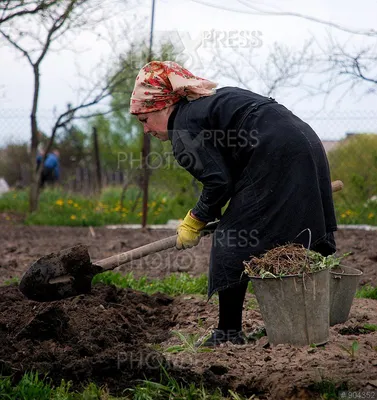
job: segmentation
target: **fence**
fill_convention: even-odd
[[[29,171],[28,150],[30,131],[28,113],[11,110],[0,110],[0,174],[13,185],[26,186],[30,183]],[[310,124],[320,137],[328,153],[345,143],[351,138],[360,133],[377,133],[377,110],[351,110],[349,111],[323,112],[315,114],[307,111],[295,112],[299,117]],[[98,173],[94,160],[94,148],[91,143],[88,147],[93,156],[90,161],[83,161],[74,165],[70,162],[62,162],[62,185],[67,190],[90,194],[98,188]],[[101,172],[103,186],[114,185],[124,185],[129,178],[126,171],[115,168],[104,168]],[[2,160],[6,155],[6,146],[25,143],[23,152],[6,160]],[[46,113],[41,113],[39,117],[39,126],[42,131],[48,133],[53,121]],[[364,158],[369,152],[371,164],[374,159],[371,154],[375,150],[371,148],[357,157]],[[343,159],[336,161],[346,167],[351,163],[349,155]],[[377,194],[377,188],[371,186],[367,191],[372,195]],[[370,165],[368,173],[373,174],[377,166]],[[89,130],[86,126],[82,126],[83,131]],[[101,132],[97,133],[101,138]],[[371,182],[375,182],[372,178]]]

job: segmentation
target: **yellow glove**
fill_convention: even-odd
[[[177,236],[176,247],[178,249],[184,249],[189,248],[195,246],[199,243],[200,239],[200,231],[205,227],[206,223],[196,219],[191,216],[191,210],[189,210],[186,216],[180,225],[178,226],[177,230],[178,238]]]

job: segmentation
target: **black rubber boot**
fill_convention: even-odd
[[[197,344],[198,348],[199,346],[208,347],[212,347],[217,346],[223,343],[230,342],[237,345],[243,345],[247,343],[246,337],[243,331],[233,332],[228,332],[218,329],[214,329],[211,335],[208,339],[203,342]]]

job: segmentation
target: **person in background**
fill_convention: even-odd
[[[40,186],[42,189],[46,185],[53,185],[59,180],[60,176],[60,164],[59,159],[60,155],[59,151],[55,149],[52,152],[47,154],[43,167],[41,175]],[[44,154],[42,150],[37,157],[37,169],[42,161]]]
[[[242,330],[242,310],[249,279],[244,272],[243,261],[248,261],[251,255],[258,256],[275,247],[289,243],[299,243],[326,256],[335,253],[336,247],[333,232],[337,230],[328,161],[321,140],[311,127],[274,99],[238,87],[224,87],[216,90],[217,83],[195,76],[175,62],[151,61],[139,71],[131,98],[130,113],[135,115],[143,125],[145,134],[150,134],[163,141],[171,140],[174,156],[179,164],[203,184],[201,195],[193,208],[189,210],[178,228],[176,247],[180,249],[190,248],[198,244],[203,230],[208,222],[220,219],[219,223],[213,235],[209,271],[208,299],[215,293],[219,292],[219,318],[217,327],[203,344],[207,346],[215,346],[228,341],[237,344],[246,344],[246,338]],[[227,203],[227,208],[222,215],[222,209]],[[309,230],[311,236],[301,233]]]

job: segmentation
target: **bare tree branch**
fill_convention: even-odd
[[[274,11],[262,9],[255,4],[251,1],[242,0],[238,0],[239,3],[252,10],[249,11],[244,9],[236,9],[232,7],[224,6],[212,3],[205,0],[190,0],[192,1],[209,7],[216,8],[223,10],[245,14],[259,15],[264,16],[288,16],[295,17],[308,20],[317,23],[335,28],[342,31],[358,35],[373,37],[377,37],[377,31],[374,29],[363,30],[361,29],[354,29],[334,23],[334,22],[322,20],[322,19],[295,12],[278,11]]]
[[[0,3],[0,24],[11,21],[12,19],[26,15],[30,15],[40,13],[38,12],[43,11],[56,4],[60,0],[41,0],[37,1],[7,0]]]

